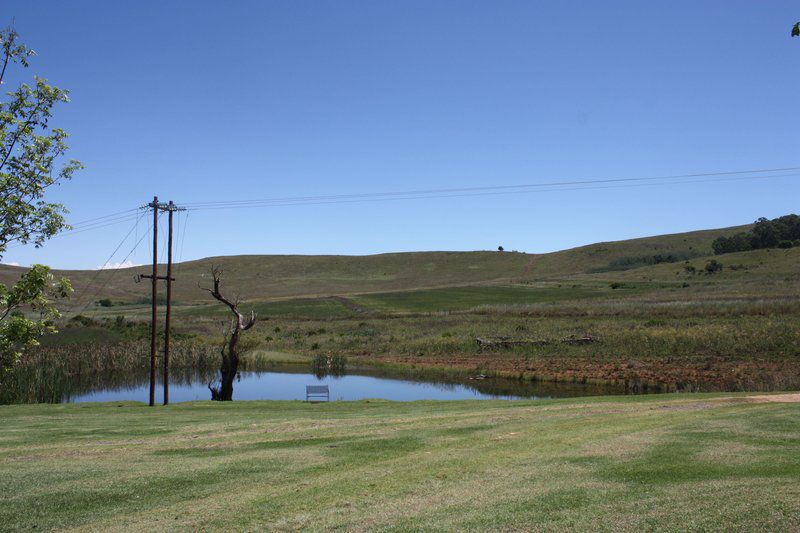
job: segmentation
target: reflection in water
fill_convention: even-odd
[[[329,375],[336,376],[341,376],[346,374],[347,362],[347,357],[340,355],[324,355],[320,354],[313,358],[311,365],[312,371],[319,380]]]
[[[597,395],[624,394],[623,387],[557,383],[540,383],[498,378],[471,380],[448,376],[430,377],[414,373],[362,368],[354,369],[346,375],[333,375],[317,376],[304,366],[273,367],[268,371],[240,370],[230,384],[231,394],[238,400],[305,400],[305,385],[325,383],[329,386],[332,400],[355,400],[373,398],[399,401],[434,400],[550,398]],[[95,375],[90,380],[79,379],[71,383],[70,390],[60,398],[65,402],[134,400],[147,401],[149,380],[146,371],[133,376],[109,376]],[[181,370],[175,369],[171,374],[170,400],[176,402],[210,399],[208,384],[219,377],[218,371]],[[156,392],[161,393],[160,384]]]
[[[207,386],[211,394],[211,399],[217,401],[229,401],[233,400],[233,383],[238,375],[238,358],[231,358],[225,357],[219,370],[216,382],[212,381],[208,382]]]
[[[305,385],[328,384],[332,399],[351,400],[374,398],[404,401],[509,398],[550,398],[656,392],[667,392],[674,389],[631,382],[622,385],[534,382],[500,378],[470,379],[449,374],[437,374],[430,371],[364,368],[351,369],[343,376],[341,371],[317,372],[307,366],[274,366],[254,368],[240,365],[238,373],[231,374],[226,389],[232,399],[241,400],[304,400]],[[98,372],[87,369],[71,373],[54,365],[37,365],[29,371],[17,374],[13,387],[0,387],[0,403],[45,403],[103,401],[147,401],[150,388],[147,368],[130,371]],[[171,371],[171,402],[209,400],[211,384],[221,383],[219,370],[210,367],[202,369],[174,367]],[[708,392],[739,389],[704,383],[693,385],[691,390]],[[156,389],[157,403],[161,402],[162,387],[160,382]],[[751,390],[786,390],[766,385]]]
[[[331,366],[333,371],[319,372],[306,366],[287,366],[253,369],[242,367],[235,373],[226,374],[224,388],[230,399],[245,400],[267,399],[282,400],[305,400],[305,386],[312,384],[328,384],[331,392],[331,399],[352,400],[375,398],[400,401],[511,398],[551,398],[577,396],[623,394],[627,392],[623,387],[583,384],[533,382],[499,378],[491,378],[471,380],[459,376],[368,368],[353,368],[344,376],[344,361]],[[26,374],[26,394],[23,398],[0,401],[59,402],[112,401],[147,401],[149,390],[148,369],[142,368],[134,371],[98,372],[87,371],[69,374],[55,368],[41,368],[39,372]],[[220,371],[213,368],[176,368],[171,369],[170,398],[172,402],[207,400],[213,395],[212,385],[223,388]],[[161,401],[162,385],[156,386],[157,402]]]
[[[116,391],[118,396],[115,400],[127,399],[132,400],[137,400],[141,398],[123,397],[127,393],[133,393],[139,390],[149,390],[149,373],[145,371],[137,371],[133,372],[91,373],[69,376],[62,385],[60,402],[87,401],[78,399],[100,393]],[[181,368],[170,368],[170,387],[194,387],[202,383],[206,384],[215,378],[216,371],[209,369]],[[160,377],[157,383],[157,390],[160,395],[163,389]],[[60,400],[54,398],[54,403]],[[94,401],[105,401],[103,400],[90,400]]]

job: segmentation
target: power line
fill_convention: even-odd
[[[122,217],[114,218],[107,220],[79,226],[75,226],[71,229],[63,231],[58,235],[66,235],[80,233],[87,231],[111,226],[130,221],[136,220],[139,215],[133,214]]]
[[[118,216],[137,212],[139,210],[135,208],[92,218],[83,220],[69,224],[73,227],[81,226],[90,223]]]
[[[404,195],[392,192],[393,196],[375,197],[367,197],[363,195],[340,196],[333,199],[324,199],[328,197],[307,197],[307,200],[295,201],[244,204],[234,205],[222,205],[188,208],[189,210],[198,211],[226,209],[240,209],[291,206],[338,204],[359,203],[368,203],[382,201],[429,199],[520,194],[563,191],[592,190],[687,184],[765,179],[769,179],[781,177],[796,177],[800,174],[795,173],[747,176],[722,176],[714,178],[665,181],[658,182],[650,181],[643,183],[619,183],[614,180],[607,180],[575,182],[576,186],[542,186],[536,189],[508,190],[479,190],[475,192],[458,192],[447,194],[417,194],[409,192]],[[617,183],[608,185],[594,185],[597,183]],[[452,189],[456,191],[465,189]]]
[[[136,249],[142,240],[149,235],[152,226],[152,222],[149,227],[135,243],[131,249],[123,259],[118,264],[115,268],[109,269],[104,269],[101,267],[86,286],[83,291],[88,291],[89,287],[97,280],[101,273],[110,271],[110,274],[103,284],[92,293],[78,313],[79,314],[85,311],[89,306],[97,295],[104,290],[118,271],[123,268],[124,264]],[[111,255],[102,266],[107,265],[138,224],[138,218],[136,224],[123,239]],[[145,217],[146,213],[142,213],[141,217]],[[72,313],[72,308],[68,311]]]
[[[179,256],[179,261],[182,260],[186,234],[188,223],[190,213],[187,210],[185,218],[183,222],[183,230],[181,240]]]
[[[69,229],[65,231],[65,233],[82,230],[87,228],[91,228],[97,226],[103,226],[124,221],[133,220],[139,216],[135,211],[124,215],[116,215],[112,217],[106,217],[103,219],[84,223],[77,225],[71,225]]]
[[[538,193],[543,192],[583,190],[700,183],[720,181],[734,181],[794,177],[798,174],[784,172],[799,171],[800,167],[787,167],[715,172],[710,172],[660,176],[554,181],[526,184],[428,189],[312,196],[296,196],[243,200],[198,202],[185,204],[187,209],[196,211],[310,205],[344,204],[396,200],[409,200]],[[80,221],[73,224],[72,228],[50,238],[57,239],[109,227],[130,221],[139,221],[138,209],[129,209]],[[9,250],[27,246],[19,243],[6,248]]]
[[[89,231],[108,227],[135,220],[137,219],[137,215],[129,216],[122,217],[83,226],[68,230],[63,231],[49,238],[48,241],[51,240],[71,236]],[[24,243],[19,243],[6,248],[10,250],[30,245],[32,243],[22,244]]]
[[[178,246],[179,253],[178,254],[178,259],[176,269],[176,277],[178,277],[182,270],[182,261],[186,235],[186,230],[188,225],[189,213],[187,210],[185,217],[181,222],[179,218],[181,226],[178,231],[181,235]]]
[[[86,285],[83,289],[82,293],[86,293],[89,289],[99,277],[103,270],[103,267],[107,265],[118,251],[131,234],[136,228],[138,224],[138,218],[137,222],[128,232],[122,239],[103,264],[98,268],[95,274]],[[78,305],[77,300],[75,305],[71,306],[69,312],[71,312],[74,307]]]
[[[695,178],[729,177],[728,180],[734,181],[736,175],[742,179],[761,179],[780,176],[771,174],[778,172],[797,171],[800,167],[746,170],[646,177],[614,178],[545,182],[529,184],[449,188],[333,195],[283,197],[258,199],[186,203],[186,207],[191,210],[234,209],[252,207],[263,207],[293,205],[316,205],[324,203],[350,203],[354,201],[367,201],[391,199],[412,199],[486,195],[537,192],[541,190],[573,190],[573,186],[585,186],[617,183],[621,184],[641,182],[686,183],[701,183],[709,180]]]

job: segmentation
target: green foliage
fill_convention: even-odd
[[[313,372],[316,376],[321,378],[327,375],[340,376],[346,374],[347,364],[347,359],[345,356],[336,354],[334,355],[327,355],[319,354],[314,357],[311,363],[311,367]]]
[[[714,240],[712,247],[715,254],[720,254],[758,249],[773,248],[791,248],[800,237],[800,216],[791,214],[771,220],[762,217],[757,220],[751,230],[747,232],[741,232],[729,237],[722,236]]]
[[[704,270],[709,274],[713,274],[722,271],[723,267],[723,264],[717,261],[712,259],[705,264]]]
[[[101,306],[102,307],[112,307],[113,303],[111,299],[109,298],[103,298],[105,299],[98,300],[97,304]]]
[[[46,79],[35,76],[33,86],[23,83],[7,94],[8,101],[0,101],[0,211],[3,215],[0,225],[0,259],[10,243],[33,244],[37,247],[67,226],[64,219],[65,208],[61,204],[45,202],[44,196],[48,188],[69,179],[82,165],[77,161],[69,161],[58,167],[67,149],[65,130],[48,126],[53,107],[58,103],[68,101],[67,91],[48,84]],[[38,344],[38,337],[54,330],[52,321],[60,316],[49,298],[64,298],[73,290],[66,279],[54,282],[49,267],[35,265],[10,288],[0,284],[0,376],[14,364],[26,348]],[[19,36],[14,29],[0,30],[0,46],[3,56],[1,84],[9,66],[17,64],[24,68],[29,66],[28,60],[35,53],[19,41]],[[39,315],[34,320],[24,315],[25,310]]]
[[[791,36],[794,37],[800,36],[800,22],[797,22],[792,28],[791,32]]]
[[[53,107],[58,103],[69,101],[67,91],[48,84],[46,79],[35,76],[33,86],[22,82],[17,89],[7,94],[8,101],[0,102],[0,212],[4,213],[0,227],[0,258],[11,242],[32,243],[37,247],[67,226],[64,219],[65,208],[60,204],[47,202],[42,198],[49,187],[69,179],[82,167],[80,162],[72,160],[57,168],[67,149],[66,142],[67,134],[63,129],[49,127]],[[0,80],[1,84],[9,65],[16,64],[27,67],[29,58],[35,53],[19,41],[19,35],[12,29],[0,30],[0,43],[4,56]]]
[[[749,233],[741,232],[729,237],[721,236],[711,244],[715,254],[721,254],[739,251],[747,251],[752,249],[751,241]]]
[[[30,270],[22,275],[17,283],[9,289],[0,283],[0,376],[15,364],[26,348],[38,345],[38,340],[43,334],[56,332],[52,322],[61,316],[51,299],[65,298],[73,291],[70,282],[65,278],[55,281],[49,267],[35,264]],[[26,310],[36,314],[36,318],[30,318],[24,314]]]
[[[684,251],[680,252],[665,254],[656,254],[647,256],[635,257],[623,257],[613,260],[606,266],[593,269],[590,272],[597,273],[627,270],[640,267],[660,264],[665,263],[672,263],[696,257],[702,254],[695,252]]]
[[[97,323],[93,318],[80,314],[73,316],[70,320],[71,323],[75,323],[85,327],[92,326]]]

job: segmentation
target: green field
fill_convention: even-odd
[[[800,247],[712,255],[712,239],[742,230],[737,227],[598,244],[542,255],[490,252],[442,252],[389,254],[361,257],[325,256],[242,256],[206,259],[177,266],[180,281],[175,310],[175,334],[207,345],[204,350],[192,350],[207,362],[215,351],[228,318],[227,311],[196,287],[212,263],[224,266],[224,288],[243,297],[242,311],[256,310],[260,317],[256,328],[246,335],[248,347],[261,352],[281,352],[306,361],[317,355],[341,355],[360,365],[403,367],[407,369],[492,374],[523,379],[613,383],[637,391],[643,387],[684,391],[745,391],[796,390],[800,382]],[[108,281],[108,292],[85,290],[86,272],[66,272],[75,279],[76,297],[66,316],[80,312],[91,319],[66,320],[59,335],[44,340],[43,358],[23,361],[22,374],[43,365],[75,372],[87,366],[76,360],[64,365],[64,357],[79,359],[83,351],[91,354],[92,368],[105,367],[97,356],[104,348],[120,354],[114,343],[129,342],[129,353],[121,359],[141,366],[147,347],[130,344],[146,342],[150,309],[126,271],[101,273],[97,283]],[[478,347],[477,337],[536,342],[512,349]],[[112,307],[80,304],[102,296],[112,298]],[[562,341],[589,336],[597,341],[587,345],[572,345]],[[723,263],[723,269],[709,274],[704,267],[712,260]],[[0,267],[0,277],[14,275],[14,267]],[[35,384],[26,379],[27,398]],[[58,346],[77,346],[67,354]]]
[[[780,530],[800,529],[800,410],[797,403],[775,403],[728,395],[660,395],[656,396],[509,402],[337,402],[316,405],[297,402],[194,403],[151,409],[139,404],[0,406],[0,475],[5,489],[0,494],[2,529],[153,530],[193,529],[274,530],[444,530]]]
[[[609,294],[608,287],[582,287],[578,286],[564,287],[552,284],[540,287],[532,287],[523,285],[487,286],[469,286],[361,295],[352,298],[355,303],[366,310],[375,310],[387,313],[430,312],[462,310],[488,305],[522,305],[601,297]]]

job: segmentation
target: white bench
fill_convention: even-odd
[[[321,400],[322,397],[324,397],[326,401],[329,401],[329,389],[328,385],[306,385],[306,401],[313,399]]]

